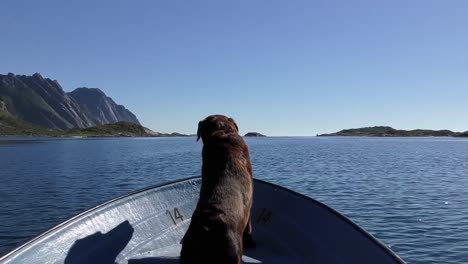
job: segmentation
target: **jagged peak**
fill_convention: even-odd
[[[16,74],[11,72],[9,72],[5,75],[0,74],[2,76],[17,77],[28,78],[32,77],[42,79],[47,79],[45,78],[38,72],[35,73],[31,75],[20,74]]]
[[[60,86],[60,83],[56,80],[51,80],[50,78],[46,78],[42,76],[39,72],[37,72],[31,75],[17,74],[10,72],[8,72],[7,75],[0,75],[1,76],[5,77],[6,76],[12,78],[17,78],[21,80],[34,79],[35,79],[42,82],[45,81],[50,82],[56,84]]]
[[[78,88],[77,88],[70,93],[74,93],[82,92],[93,93],[97,93],[101,95],[106,96],[106,95],[101,89],[97,88],[80,87]]]
[[[42,80],[43,79],[44,79],[42,75],[39,73],[37,72],[35,73],[31,76]]]

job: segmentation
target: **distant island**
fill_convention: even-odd
[[[65,137],[70,136],[93,137],[101,136],[140,137],[165,137],[188,136],[180,133],[161,133],[152,131],[142,126],[136,116],[122,105],[118,104],[98,88],[77,88],[71,92],[65,92],[57,80],[52,80],[36,73],[31,76],[9,73],[5,75],[0,74],[0,136],[48,136]]]
[[[316,136],[350,136],[373,137],[468,137],[468,131],[464,132],[455,132],[448,130],[429,130],[425,129],[405,130],[394,129],[394,128],[387,126],[375,126],[373,127],[368,127],[349,129],[345,129],[338,132],[327,134],[321,134]]]
[[[30,124],[15,118],[0,113],[0,136],[24,136],[47,137],[187,137],[188,135],[177,133],[163,133],[155,132],[139,124],[123,121],[111,124],[106,124],[82,129],[76,128],[64,130],[48,129]]]
[[[266,135],[261,134],[257,132],[249,132],[244,135],[246,137],[266,137]]]
[[[59,136],[68,136],[97,137],[188,137],[189,135],[182,134],[178,133],[163,133],[155,132],[139,124],[123,121],[112,124],[106,124],[84,129],[75,129],[67,130]]]

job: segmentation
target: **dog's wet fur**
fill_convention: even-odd
[[[240,135],[238,127],[234,120],[223,115],[211,115],[198,123],[198,141],[201,137],[203,142],[202,159],[202,182],[199,200],[188,229],[183,239],[180,260],[182,264],[241,264],[244,247],[253,247],[255,243],[252,237],[252,228],[250,216],[253,194],[253,175],[248,146]]]

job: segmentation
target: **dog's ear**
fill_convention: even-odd
[[[238,126],[234,120],[233,118],[228,118],[229,121],[233,123],[237,131],[238,133],[239,131],[239,130]]]

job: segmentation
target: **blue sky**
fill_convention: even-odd
[[[468,130],[468,11],[468,1],[459,0],[333,1],[278,1],[274,0],[206,1],[151,0],[139,1],[82,1],[44,0],[38,1],[4,0],[0,17],[2,28],[0,43],[0,73],[32,74],[36,72],[59,81],[67,92],[82,86],[99,87],[117,102],[124,105],[137,115],[144,125],[156,131],[194,133],[199,120],[210,114],[221,113],[234,117],[243,132],[256,131],[270,135],[312,135],[353,127],[388,125],[403,129],[419,128]]]

